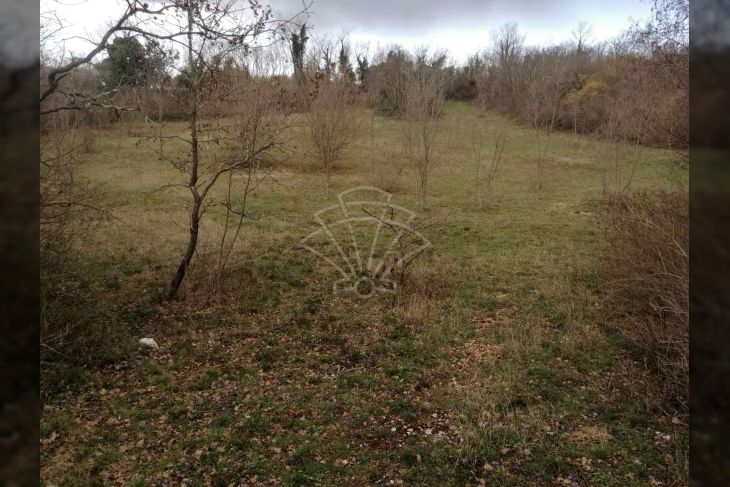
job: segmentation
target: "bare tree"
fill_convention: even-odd
[[[483,57],[485,64],[476,80],[481,106],[499,109],[527,124],[540,128],[549,134],[556,130],[571,127],[576,136],[579,132],[605,135],[609,122],[637,130],[628,137],[632,142],[638,137],[646,144],[668,148],[676,152],[681,162],[686,163],[689,139],[688,124],[689,38],[688,31],[689,11],[688,0],[653,0],[652,16],[649,21],[635,24],[626,32],[608,42],[592,44],[590,23],[581,22],[573,29],[571,42],[542,48],[525,48],[522,44],[523,39],[515,24],[506,24],[494,33],[494,47]],[[615,110],[623,111],[623,120],[608,120],[607,113]]]
[[[517,73],[518,65],[522,56],[524,41],[524,35],[520,32],[517,23],[512,22],[503,25],[492,33],[493,41],[493,50],[492,57],[494,64],[494,71],[495,84],[500,92],[500,105],[509,109],[516,105],[519,95]]]
[[[80,64],[63,71],[63,78],[58,81],[58,88],[64,95],[49,91],[38,108],[38,92],[34,94],[36,114],[40,113],[40,237],[41,274],[42,293],[56,285],[65,275],[66,265],[76,232],[73,223],[82,221],[85,225],[109,215],[96,206],[94,193],[90,187],[78,180],[77,173],[80,153],[91,150],[91,140],[88,122],[95,109],[102,105],[103,93],[95,93],[81,99],[81,97],[69,98],[65,93],[92,93],[100,83],[97,74],[86,64]],[[40,19],[40,75],[46,80],[49,72],[64,64],[63,53],[55,50],[56,37],[65,27],[55,12],[42,12]]]
[[[575,51],[573,55],[573,70],[576,78],[580,76],[586,69],[590,60],[590,49],[589,44],[592,33],[592,25],[585,21],[581,21],[571,33],[575,47]],[[574,118],[574,133],[578,133],[575,127],[577,123],[577,105],[575,105],[573,114]]]
[[[56,66],[48,66],[41,81],[40,104],[40,114],[44,115],[69,110],[84,110],[91,107],[108,108],[114,108],[110,101],[118,89],[115,87],[107,87],[100,91],[88,92],[75,89],[68,82],[72,73],[92,62],[97,56],[107,49],[108,44],[117,33],[124,32],[140,31],[145,22],[157,15],[163,15],[174,8],[174,4],[163,4],[154,9],[149,9],[149,5],[136,0],[125,0],[126,6],[122,14],[104,32],[99,39],[93,42],[85,55],[72,58],[67,61],[62,59]],[[47,12],[41,17],[50,23],[53,18],[59,25],[58,29],[50,29],[47,35],[49,39],[63,27],[54,12]],[[56,102],[51,102],[52,98],[56,98]]]
[[[624,195],[630,190],[642,153],[642,143],[644,142],[645,124],[643,120],[636,121],[636,125],[627,122],[632,120],[629,113],[633,108],[622,104],[609,110],[606,115],[603,135],[612,142],[607,147],[607,152],[604,158],[601,171],[602,187],[603,193],[611,193],[615,195]]]
[[[381,188],[391,193],[407,165],[407,161],[403,153],[403,147],[398,150],[389,150],[387,146],[375,142],[376,129],[375,120],[375,110],[369,110],[369,132],[370,138],[369,151],[371,166],[371,176],[373,185]]]
[[[355,54],[357,66],[355,70],[357,81],[360,87],[361,91],[367,91],[368,88],[367,81],[369,77],[370,63],[368,58],[369,48],[369,44],[357,44],[355,50]]]
[[[276,28],[272,22],[270,9],[262,7],[252,0],[243,9],[234,0],[219,0],[212,2],[187,2],[176,7],[185,15],[185,21],[172,39],[183,38],[187,64],[183,72],[188,90],[188,105],[190,128],[190,158],[185,168],[188,176],[187,186],[191,195],[190,222],[188,243],[179,265],[170,283],[168,294],[169,300],[176,296],[196,251],[202,214],[206,198],[221,176],[250,165],[252,161],[271,146],[263,145],[252,152],[244,151],[214,162],[206,167],[201,167],[200,113],[208,100],[219,69],[217,65],[227,52],[240,48],[247,49],[248,44]],[[208,168],[210,173],[206,180],[201,180],[201,172]],[[215,57],[207,53],[215,49]]]
[[[524,35],[520,33],[518,25],[514,22],[510,22],[502,25],[501,27],[492,33],[494,45],[494,51],[500,64],[506,66],[512,63],[520,57],[524,41]]]
[[[339,42],[335,38],[325,35],[321,35],[314,38],[312,47],[308,54],[308,71],[312,73],[317,72],[323,72],[326,80],[331,80],[337,69],[337,55],[339,51]]]
[[[321,163],[325,176],[325,194],[329,194],[331,172],[355,140],[361,123],[361,118],[357,104],[357,89],[347,81],[339,80],[328,80],[326,72],[319,72],[315,77],[311,91],[307,116],[308,128],[311,142],[315,152]]]
[[[85,55],[47,69],[40,93],[41,115],[73,110],[84,110],[90,107],[117,108],[108,102],[117,92],[115,87],[99,93],[90,93],[76,90],[66,84],[72,73],[90,62],[103,51],[118,32],[140,36],[149,41],[167,43],[183,51],[185,65],[181,70],[182,86],[187,90],[186,103],[190,131],[188,139],[184,139],[190,148],[189,159],[181,168],[187,173],[187,186],[191,195],[189,238],[184,254],[170,284],[168,298],[175,297],[191,263],[197,246],[201,215],[206,197],[221,176],[246,165],[259,154],[244,153],[223,161],[211,161],[212,164],[201,165],[201,137],[200,116],[212,93],[222,58],[232,51],[248,51],[253,42],[275,32],[282,23],[272,19],[270,7],[263,6],[256,0],[248,0],[243,3],[233,0],[171,0],[152,4],[136,0],[125,0],[127,6],[119,18],[111,24]],[[207,169],[209,174],[206,180],[201,180],[201,173]],[[53,97],[59,101],[49,103]]]
[[[540,191],[544,186],[545,167],[548,157],[552,137],[559,119],[561,104],[568,93],[574,88],[575,78],[571,76],[568,62],[569,58],[565,56],[563,48],[558,47],[550,49],[533,49],[525,55],[524,67],[528,74],[525,78],[526,89],[525,117],[531,121],[532,126],[538,130],[536,137],[538,144],[538,149],[535,160],[536,164],[537,187]]]
[[[571,33],[576,46],[576,51],[577,55],[583,54],[586,48],[587,43],[591,35],[592,29],[591,24],[585,21],[581,21]]]
[[[496,131],[493,150],[488,156],[485,154],[481,143],[485,135],[478,125],[472,126],[471,139],[472,156],[475,170],[475,181],[480,209],[483,210],[487,207],[489,195],[491,194],[492,186],[500,167],[507,139],[504,129]]]
[[[427,201],[429,174],[436,157],[436,142],[439,130],[437,122],[443,107],[445,83],[445,75],[443,68],[445,57],[444,53],[430,54],[425,50],[421,50],[417,55],[408,75],[408,90],[406,94],[404,133],[404,151],[418,173],[419,181],[419,191],[421,206],[426,207]]]
[[[689,160],[688,146],[689,140],[689,0],[653,0],[653,18],[643,25],[635,24],[629,34],[634,44],[651,62],[642,65],[641,85],[648,99],[637,107],[642,116],[649,122],[652,130],[662,135],[668,148],[675,151],[680,161],[686,164]]]
[[[225,81],[229,86],[224,101],[233,114],[230,122],[219,128],[221,143],[227,146],[229,157],[241,159],[230,164],[232,168],[225,176],[225,192],[220,204],[224,208],[225,216],[213,278],[213,286],[219,291],[223,289],[227,266],[248,215],[247,204],[252,193],[270,177],[272,152],[280,148],[281,135],[288,127],[288,116],[291,106],[280,103],[279,96],[280,92],[275,80],[268,78],[252,78],[248,76],[234,75]],[[267,166],[261,176],[262,164]]]

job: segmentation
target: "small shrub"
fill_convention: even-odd
[[[96,141],[96,135],[91,128],[86,128],[81,131],[81,144],[81,149],[84,153],[88,154],[93,152]]]
[[[342,81],[332,81],[324,79],[322,75],[318,75],[314,80],[311,92],[307,117],[310,138],[314,154],[320,161],[325,173],[325,185],[328,192],[330,185],[330,175],[333,168],[340,164],[345,153],[354,143],[358,135],[361,122],[358,106],[357,89],[352,85]]]
[[[650,360],[663,380],[665,397],[683,408],[687,407],[688,387],[688,353],[689,343],[688,300],[689,282],[688,251],[689,241],[688,196],[686,192],[642,192],[628,195],[615,195],[610,198],[604,212],[608,244],[602,270],[603,284],[606,291],[610,322],[627,341],[641,349]]]
[[[104,300],[96,301],[79,290],[73,288],[73,282],[67,282],[64,287],[59,285],[53,288],[44,287],[42,298],[44,309],[41,330],[41,360],[48,365],[58,360],[78,365],[90,365],[95,364],[101,366],[123,358],[136,344],[133,328],[114,304]]]

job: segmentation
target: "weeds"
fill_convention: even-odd
[[[603,281],[608,297],[608,308],[612,325],[631,343],[645,352],[664,381],[667,397],[679,407],[686,409],[688,397],[689,348],[688,307],[689,277],[689,238],[688,197],[686,192],[639,192],[628,195],[615,195],[609,200],[604,212],[607,235],[606,259],[602,271]]]
[[[45,482],[62,485],[114,484],[159,485],[171,484],[370,485],[376,484],[431,485],[550,485],[568,480],[583,485],[646,485],[650,475],[666,484],[683,485],[687,431],[636,397],[637,383],[649,384],[651,376],[598,327],[596,257],[604,242],[594,202],[601,196],[601,158],[607,144],[589,138],[576,150],[572,135],[553,134],[545,188],[531,192],[537,144],[534,134],[493,113],[446,102],[440,124],[450,142],[449,162],[434,167],[429,208],[418,228],[434,245],[414,262],[396,295],[378,294],[367,300],[332,294],[330,268],[292,249],[321,205],[322,173],[289,157],[272,161],[277,180],[249,202],[250,216],[227,266],[226,299],[206,299],[206,289],[192,284],[207,282],[225,223],[225,208],[211,206],[201,233],[199,253],[182,300],[166,302],[158,298],[185,238],[180,226],[184,190],[153,192],[176,175],[174,167],[126,137],[126,126],[99,132],[94,154],[80,166],[80,180],[106,183],[103,205],[118,217],[80,236],[70,262],[74,275],[58,302],[67,312],[56,321],[76,326],[78,332],[95,326],[116,355],[67,353],[79,366],[63,366],[60,355],[43,370],[42,475]],[[462,126],[479,118],[506,131],[507,143],[492,194],[501,202],[488,213],[475,210],[471,141]],[[332,174],[332,185],[342,189],[371,183],[368,142],[385,155],[401,146],[399,121],[375,116],[374,142],[366,132]],[[668,163],[664,151],[645,150],[631,186],[657,188],[683,176],[682,169]],[[407,165],[397,183],[398,201],[410,208],[420,200],[416,168]],[[158,352],[137,349],[139,336],[153,336],[163,349]],[[286,133],[290,144],[306,144],[307,131]],[[171,161],[187,152],[171,142],[164,147]],[[184,134],[185,124],[170,122],[165,131]],[[216,202],[226,198],[225,188],[212,189]],[[481,151],[491,155],[493,140],[485,140]]]

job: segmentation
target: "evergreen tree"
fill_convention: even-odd
[[[295,78],[301,83],[303,79],[304,67],[304,57],[306,48],[306,44],[309,38],[307,34],[307,25],[305,21],[300,28],[299,33],[295,32],[291,34],[291,52]]]
[[[147,71],[147,60],[145,47],[141,44],[137,38],[129,36],[115,38],[111,45],[107,46],[107,51],[108,57],[101,63],[104,71],[104,81],[109,86],[114,86],[125,85],[136,86],[144,82]]]
[[[338,58],[338,66],[339,72],[341,79],[353,82],[355,81],[355,74],[352,67],[349,54],[350,54],[349,46],[342,40]]]
[[[368,60],[366,54],[359,55],[359,53],[356,57],[357,64],[358,66],[356,70],[357,74],[357,79],[362,89],[366,89],[366,79],[370,68]]]

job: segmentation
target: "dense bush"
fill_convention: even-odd
[[[645,24],[635,23],[624,33],[611,41],[590,45],[586,42],[591,29],[584,26],[573,33],[575,41],[547,47],[529,47],[524,45],[524,36],[514,23],[506,24],[494,33],[493,49],[480,54],[480,69],[473,75],[482,107],[498,109],[524,123],[541,128],[556,128],[594,134],[614,140],[629,141],[672,149],[686,162],[689,142],[688,128],[689,42],[688,2],[684,0],[654,0],[653,17]]]
[[[370,103],[379,114],[390,116],[400,116],[405,110],[409,76],[413,63],[412,55],[401,48],[394,48],[386,52],[378,53],[369,71],[368,89],[370,96]]]
[[[604,212],[607,237],[607,247],[602,269],[603,286],[606,293],[609,322],[624,338],[644,352],[663,381],[665,400],[686,409],[688,397],[688,363],[689,341],[688,304],[689,280],[688,252],[689,242],[688,199],[687,192],[642,192],[629,195],[614,195],[609,199]]]

